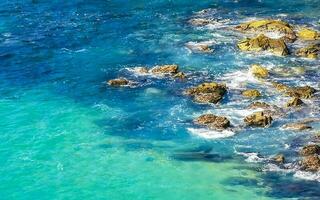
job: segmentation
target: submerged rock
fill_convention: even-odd
[[[252,114],[246,117],[245,116],[244,122],[245,122],[247,126],[251,126],[266,127],[271,125],[272,120],[273,120],[271,116],[267,115],[266,116],[264,112],[256,112]]]
[[[128,86],[130,82],[130,81],[124,78],[119,78],[117,79],[113,79],[108,81],[108,84],[111,86]]]
[[[195,100],[201,103],[218,103],[223,97],[227,90],[227,89],[226,85],[222,84],[214,83],[216,82],[212,82],[210,83],[204,83],[192,88],[187,89],[184,93],[187,95],[193,96]]]
[[[315,40],[320,39],[320,33],[319,33],[316,31],[311,29],[305,28],[301,28],[303,29],[299,30],[298,35],[299,38],[303,40]]]
[[[135,67],[134,70],[136,73],[145,74],[146,74],[150,71],[145,67]]]
[[[286,105],[288,107],[297,107],[303,105],[304,103],[302,100],[296,97],[295,97],[289,101]]]
[[[165,75],[167,74],[172,75],[178,73],[179,69],[178,70],[178,65],[174,65],[175,64],[171,65],[166,65],[156,66],[151,69],[150,72],[157,75]]]
[[[287,89],[285,94],[291,97],[302,98],[306,99],[314,97],[313,96],[313,95],[316,91],[313,87],[307,86],[304,86],[300,87],[292,87],[288,89]]]
[[[301,48],[296,51],[296,55],[298,56],[314,59],[318,58],[318,57],[320,53],[320,43],[316,44],[313,44],[309,46],[302,48]]]
[[[284,92],[289,89],[289,86],[286,85],[281,83],[273,82],[272,83],[273,87],[279,92]]]
[[[235,27],[235,29],[241,31],[245,32],[264,33],[273,32],[277,32],[284,35],[282,38],[286,41],[291,42],[293,42],[296,38],[295,32],[294,31],[292,27],[287,23],[279,20],[274,20],[265,19],[261,20],[256,20],[241,24]]]
[[[276,74],[280,76],[286,77],[291,76],[295,76],[304,74],[306,71],[305,67],[299,66],[301,67],[284,67],[286,68],[281,67],[277,68],[273,68],[272,72],[275,74]]]
[[[297,122],[295,123],[289,123],[284,125],[283,128],[288,130],[297,131],[307,130],[312,129],[312,127],[305,123]]]
[[[264,102],[254,102],[252,103],[246,108],[251,109],[260,109],[258,108],[263,109],[268,109],[272,108],[272,106]]]
[[[311,155],[313,156],[308,156],[303,159],[301,163],[302,169],[308,171],[319,171],[320,169],[320,159],[318,155]]]
[[[238,48],[243,51],[252,51],[256,52],[263,51],[268,51],[276,55],[280,56],[284,56],[289,54],[289,51],[285,43],[282,39],[275,39],[269,38],[264,35],[259,35],[258,37],[252,38],[248,38],[241,41],[237,43]]]
[[[285,158],[283,154],[280,154],[276,155],[274,158],[273,156],[273,161],[277,162],[275,163],[283,164],[285,162]]]
[[[255,98],[261,96],[261,94],[258,90],[252,89],[250,90],[246,90],[242,92],[242,95],[246,97]]]
[[[315,144],[311,144],[311,145],[304,146],[299,153],[300,153],[300,155],[304,156],[308,156],[316,154],[320,154],[320,146]]]
[[[225,117],[218,116],[211,114],[204,114],[194,120],[195,123],[200,125],[204,125],[211,129],[225,129],[229,127],[230,127],[230,121]]]
[[[186,76],[183,72],[179,72],[173,76],[174,78],[185,79],[186,77]]]
[[[196,18],[189,20],[190,21],[188,22],[194,26],[204,26],[210,24],[211,20],[209,19],[199,18]]]
[[[200,43],[192,42],[188,42],[186,45],[187,48],[194,52],[201,53],[212,53],[213,51],[214,50],[209,47],[212,46],[213,43],[208,41],[209,42],[198,42]]]
[[[269,74],[268,70],[264,67],[258,64],[253,64],[255,65],[252,65],[250,70],[255,77],[260,78],[267,78]]]

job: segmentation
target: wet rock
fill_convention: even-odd
[[[294,31],[292,27],[287,23],[279,20],[274,20],[265,19],[261,20],[256,20],[241,24],[235,27],[236,30],[244,32],[264,33],[273,32],[278,32],[278,33],[283,35],[283,37],[282,37],[285,41],[292,42],[296,39],[296,36]]]
[[[245,116],[244,122],[245,122],[247,126],[251,126],[264,127],[270,126],[272,121],[273,120],[271,116],[267,115],[266,116],[264,112],[256,112],[252,114],[246,117]]]
[[[194,120],[195,123],[200,125],[204,125],[211,129],[225,129],[229,127],[230,127],[230,121],[225,117],[218,116],[211,114],[204,114]]]
[[[285,162],[285,158],[283,154],[280,154],[276,155],[274,158],[273,156],[273,161],[277,162],[275,163],[283,164]]]
[[[166,65],[156,66],[149,71],[152,73],[158,75],[165,75],[167,74],[172,75],[178,73],[179,69],[178,70],[178,65],[174,65],[175,64],[171,65]]]
[[[246,108],[251,109],[268,109],[272,108],[272,106],[264,102],[254,102],[252,103]]]
[[[145,67],[135,67],[134,70],[136,73],[145,74],[146,74],[150,71]]]
[[[319,171],[320,169],[320,159],[318,155],[314,155],[310,156],[304,157],[301,163],[302,169],[308,171],[314,171],[312,172]]]
[[[252,65],[250,70],[255,77],[260,78],[267,78],[269,74],[268,70],[264,67],[260,65],[256,64],[255,64],[253,65]]]
[[[317,31],[310,29],[306,28],[302,28],[298,33],[298,37],[303,40],[315,40],[320,39],[320,33],[317,32]]]
[[[227,90],[227,89],[226,85],[222,84],[214,83],[216,82],[213,82],[209,83],[204,83],[192,88],[187,89],[184,93],[187,95],[193,96],[194,97],[196,101],[203,103],[218,103],[223,97]]]
[[[312,127],[305,123],[298,122],[296,123],[289,123],[284,125],[283,128],[289,130],[296,131],[300,131],[312,129]]]
[[[300,87],[292,87],[288,89],[287,89],[285,94],[291,97],[302,98],[306,99],[314,97],[313,96],[313,95],[316,91],[315,89],[309,86],[304,86]]]
[[[172,77],[180,79],[185,79],[186,77],[186,76],[183,72],[179,72]]]
[[[286,85],[281,83],[273,82],[272,83],[273,87],[279,92],[284,92],[289,89],[289,86]]]
[[[273,68],[272,72],[277,75],[285,77],[291,76],[295,76],[304,74],[306,71],[305,67],[284,67],[286,68],[280,67],[282,68],[278,67],[280,68]]]
[[[241,41],[237,43],[238,48],[243,51],[252,51],[257,52],[264,51],[268,51],[276,55],[280,56],[284,56],[289,54],[289,51],[285,43],[282,39],[275,39],[269,38],[264,35],[259,35],[258,37],[252,38],[248,38]]]
[[[316,154],[320,154],[320,146],[315,144],[311,144],[311,145],[304,146],[299,153],[300,153],[301,156],[308,156]]]
[[[212,46],[213,43],[208,41],[209,42],[198,42],[200,43],[192,42],[188,42],[186,45],[187,48],[194,52],[199,53],[212,53],[213,51],[214,50],[209,47]]]
[[[246,90],[242,92],[242,95],[246,97],[255,98],[261,96],[261,94],[258,90],[252,89],[250,90]]]
[[[195,18],[190,20],[189,19],[189,23],[193,25],[194,26],[204,26],[210,24],[211,20],[202,18]]]
[[[292,98],[286,105],[288,107],[297,107],[303,105],[304,103],[302,100],[296,97]]]
[[[316,44],[313,44],[309,46],[302,48],[301,48],[296,51],[296,55],[298,56],[314,59],[318,58],[318,57],[320,53],[320,43]]]
[[[130,81],[124,78],[119,78],[117,79],[113,79],[108,81],[108,84],[111,86],[128,86],[130,82]]]

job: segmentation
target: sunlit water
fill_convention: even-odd
[[[212,113],[228,116],[234,125],[241,125],[243,117],[250,113],[246,108],[251,101],[240,98],[240,88],[260,88],[263,92],[263,100],[283,107],[287,99],[275,93],[272,89],[253,78],[247,71],[252,63],[261,63],[269,68],[305,66],[306,74],[290,77],[273,76],[274,78],[294,86],[308,84],[319,90],[319,61],[302,59],[291,56],[286,58],[269,55],[252,55],[239,52],[234,44],[244,36],[226,28],[251,19],[276,17],[298,25],[304,24],[319,30],[319,16],[320,4],[319,0],[299,1],[200,1],[109,1],[105,0],[81,1],[35,1],[0,1],[0,181],[0,199],[273,199],[277,198],[316,199],[320,196],[319,186],[320,176],[316,174],[304,174],[293,169],[285,170],[270,164],[269,158],[278,153],[284,153],[290,164],[298,159],[297,150],[304,144],[311,140],[313,132],[298,132],[284,131],[279,128],[282,124],[306,117],[319,117],[319,100],[307,101],[308,107],[298,112],[289,112],[289,116],[275,121],[269,129],[243,129],[221,137],[221,133],[211,132],[195,127],[191,120],[203,113]],[[205,80],[214,80],[226,83],[231,90],[221,104],[212,106],[196,104],[182,94],[182,90]],[[172,79],[138,75],[131,70],[135,65],[151,67],[157,64],[168,64],[176,63],[190,78],[185,82]],[[219,20],[217,24],[199,28],[190,25],[187,20],[202,15],[196,12],[210,7],[209,16]],[[214,53],[208,54],[192,53],[185,47],[185,43],[208,41],[213,44]],[[104,81],[124,75],[138,83],[136,88],[110,88]],[[295,48],[302,44],[295,44],[289,48]]]

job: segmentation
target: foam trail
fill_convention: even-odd
[[[216,139],[230,137],[236,134],[235,133],[235,132],[229,130],[217,131],[207,129],[203,128],[195,129],[197,128],[187,128],[188,131],[193,135],[207,139]]]

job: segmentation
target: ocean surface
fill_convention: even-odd
[[[293,56],[279,57],[268,54],[251,54],[240,52],[235,43],[244,37],[229,28],[247,20],[267,18],[281,19],[295,25],[304,25],[320,31],[320,0],[227,0],[223,1],[159,0],[89,0],[52,1],[44,0],[1,0],[0,5],[0,199],[106,199],[110,200],[135,199],[139,200],[154,199],[239,199],[320,199],[320,174],[303,172],[293,166],[299,158],[297,153],[304,144],[309,143],[320,125],[313,123],[314,131],[295,132],[281,129],[282,124],[310,117],[319,117],[319,99],[305,101],[309,105],[298,112],[289,112],[288,116],[274,121],[270,128],[247,128],[232,132],[220,133],[196,127],[191,120],[204,113],[212,113],[229,117],[233,124],[240,125],[244,117],[252,112],[245,107],[253,101],[243,99],[239,91],[246,88],[260,88],[264,96],[260,100],[283,107],[288,99],[276,93],[272,89],[257,81],[248,71],[252,64],[259,63],[270,69],[289,71],[295,67],[304,67],[304,75],[274,76],[275,80],[294,86],[307,85],[319,89],[320,61],[304,59]],[[225,99],[218,105],[198,105],[181,93],[187,88],[204,81],[216,81],[226,83],[230,91]],[[188,77],[187,81],[139,75],[132,70],[134,66],[153,66],[176,63]],[[194,53],[185,47],[187,42],[212,42],[214,51],[209,54]],[[136,87],[113,88],[105,82],[116,77],[126,77],[139,83]],[[193,27],[188,20],[204,15],[218,20],[216,24],[203,27]],[[270,158],[281,152],[286,156],[289,168],[282,168],[270,162]],[[294,43],[288,47],[295,48],[304,44]],[[198,12],[205,9],[209,12]]]

